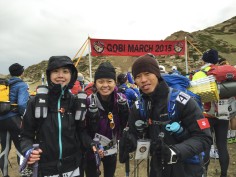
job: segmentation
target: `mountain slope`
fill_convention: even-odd
[[[236,65],[236,15],[235,17],[214,26],[209,27],[203,30],[196,31],[191,33],[180,31],[173,33],[164,40],[184,40],[186,35],[188,42],[188,48],[189,58],[188,56],[189,71],[199,68],[199,62],[201,59],[202,53],[208,49],[213,48],[219,51],[219,56],[228,59],[231,65]],[[108,60],[117,68],[117,73],[130,71],[130,69],[135,57],[117,57],[111,56],[107,57],[92,57],[92,74],[99,64],[104,61]],[[26,68],[24,76],[26,81],[31,82],[39,81],[42,73],[46,70],[47,61],[45,59],[44,61]],[[185,70],[185,61],[184,56],[180,57],[174,56],[157,56],[160,63],[166,67],[167,71],[170,70],[171,66],[176,65],[184,74]],[[83,57],[82,57],[78,65],[78,70],[86,76],[87,80],[89,80],[89,60],[88,55]]]

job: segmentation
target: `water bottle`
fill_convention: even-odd
[[[166,126],[166,130],[174,133],[179,134],[184,131],[183,130],[183,129],[181,125],[177,122],[173,122],[172,124],[167,124]]]
[[[176,122],[172,122],[174,123],[168,124],[166,125],[165,129],[173,134],[177,141],[182,141],[188,138],[190,135],[187,130],[188,129],[184,129],[180,124],[181,123]]]
[[[129,107],[128,106],[127,100],[118,94],[117,93],[118,97],[117,103],[118,102],[119,113],[123,113],[122,114],[126,112],[124,111],[128,111]]]
[[[36,96],[35,100],[36,98],[35,111],[35,118],[45,118],[47,117],[48,107],[48,87],[44,85],[41,85],[37,87],[36,92]]]
[[[86,110],[86,100],[87,96],[86,92],[81,91],[81,93],[80,91],[77,95],[78,101],[77,108],[75,116],[75,120],[82,120],[82,122],[85,118]]]
[[[89,117],[90,127],[92,130],[92,131],[96,131],[98,127],[98,122],[100,118],[99,110],[96,104],[95,103],[94,95],[92,93],[91,98],[91,102],[88,109],[89,113]]]

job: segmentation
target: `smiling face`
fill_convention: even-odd
[[[135,78],[135,82],[140,89],[141,89],[143,93],[147,94],[151,94],[155,89],[158,84],[159,84],[157,76],[155,74],[148,72],[142,72],[138,74]]]
[[[61,84],[62,88],[63,87],[69,84],[69,83],[71,79],[71,74],[70,70],[66,67],[63,67],[55,69],[50,72],[50,80],[55,84]]]
[[[97,79],[95,85],[98,92],[104,100],[113,92],[116,85],[116,84],[114,79],[106,78],[100,78],[102,79]]]

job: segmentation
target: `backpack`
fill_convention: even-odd
[[[9,101],[9,90],[10,92],[9,84],[7,79],[4,79],[0,78],[0,100],[1,102],[5,102]]]
[[[194,93],[189,90],[186,89],[190,86],[190,80],[186,77],[182,75],[170,74],[163,74],[161,75],[162,77],[169,87],[179,90],[187,94],[193,98],[198,104],[201,109],[203,108],[202,101],[201,102],[201,97],[198,95]]]
[[[9,84],[9,81],[6,79],[0,78],[0,115],[2,115],[6,114],[13,109],[10,108],[16,109],[12,106],[14,105],[11,106],[10,101],[10,96],[9,98],[10,92],[10,86],[18,82],[22,82],[18,80]]]
[[[178,99],[181,99],[180,96],[184,94],[187,95],[181,91],[176,89],[174,89],[170,87],[170,90],[168,96],[168,103],[167,101],[168,109],[168,116],[170,120],[174,119],[174,118],[178,117],[178,111],[177,112],[176,105],[177,97],[179,97]],[[206,153],[202,152],[198,155],[196,155],[190,158],[185,159],[185,161],[184,162],[188,164],[204,164],[203,159]],[[143,105],[142,96],[140,100],[138,100],[138,105],[139,113],[142,118],[145,118],[146,116],[146,112],[144,108],[144,103]],[[177,119],[175,122],[179,122],[178,118]],[[180,93],[182,92],[182,94]]]
[[[71,93],[75,95],[79,93],[78,92],[82,91],[82,88],[80,82],[77,80],[76,80],[73,87],[71,89]]]
[[[207,73],[207,75],[211,75],[215,76],[217,82],[220,83],[228,81],[236,81],[236,68],[234,66],[228,65],[219,65],[221,66],[216,65],[212,65],[211,64],[210,69]]]
[[[91,82],[84,88],[85,93],[86,91],[87,96],[91,95],[93,92],[93,88],[94,90],[93,86],[94,84],[95,83]]]

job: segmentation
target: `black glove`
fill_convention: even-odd
[[[156,145],[157,145],[155,149],[151,149],[156,152],[153,152],[156,156],[158,159],[162,159],[163,162],[168,164],[172,164],[177,162],[178,159],[177,156],[176,152],[172,149],[174,148],[171,149],[168,145],[163,142],[162,141],[161,145],[157,143]]]
[[[137,147],[137,141],[133,135],[129,133],[128,128],[129,127],[126,127],[123,132],[123,134],[120,140],[119,145],[119,157],[120,163],[125,163],[128,159],[129,161],[129,153],[135,151]]]

